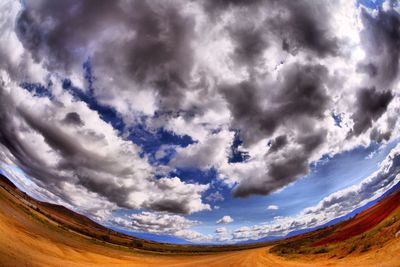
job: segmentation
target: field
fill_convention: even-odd
[[[397,190],[370,208],[358,214],[349,220],[318,230],[282,241],[272,248],[271,252],[282,256],[294,258],[301,255],[310,254],[325,254],[331,258],[342,258],[351,254],[355,254],[375,250],[382,250],[388,242],[394,239],[396,234],[400,229],[400,191]]]
[[[400,266],[400,238],[395,238],[396,232],[400,230],[400,193],[396,192],[369,209],[359,214],[350,220],[306,234],[277,242],[242,246],[183,246],[150,242],[125,235],[109,230],[82,216],[62,207],[36,201],[18,190],[3,177],[0,181],[0,266],[197,266]]]

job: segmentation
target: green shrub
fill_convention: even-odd
[[[101,237],[101,241],[102,240],[106,242],[109,242],[110,241],[110,237],[107,235],[102,235]]]
[[[143,248],[143,246],[144,246],[142,242],[138,240],[134,240],[128,244],[132,247],[137,248]]]
[[[317,248],[314,252],[316,254],[326,253],[329,252],[329,249],[325,247],[319,247],[321,248]]]

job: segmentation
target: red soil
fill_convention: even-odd
[[[385,198],[370,208],[358,214],[352,219],[350,220],[337,230],[331,235],[313,244],[313,246],[317,246],[343,241],[363,233],[370,229],[378,224],[390,215],[394,211],[400,206],[400,190],[396,192]]]

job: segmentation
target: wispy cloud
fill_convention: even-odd
[[[279,206],[275,205],[268,205],[267,210],[278,210],[279,208]]]
[[[215,222],[218,224],[228,224],[234,221],[233,218],[228,215],[223,216],[221,219],[220,219]]]

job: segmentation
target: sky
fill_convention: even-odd
[[[374,201],[400,181],[399,109],[400,9],[398,1],[296,0],[213,0],[191,1],[177,0],[131,1],[65,0],[16,1],[5,0],[0,3],[0,172],[33,197],[65,206],[113,229],[157,241],[181,243],[226,243],[249,242],[314,228],[346,215]]]

